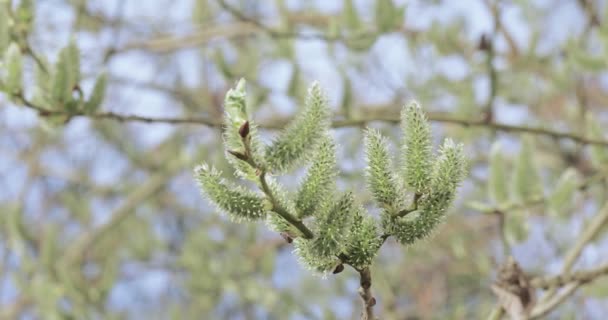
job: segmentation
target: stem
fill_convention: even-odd
[[[300,220],[287,211],[287,210],[280,205],[269,186],[266,179],[266,170],[261,166],[257,164],[253,157],[253,153],[251,149],[251,137],[247,131],[247,134],[243,134],[242,141],[245,149],[244,160],[252,167],[256,169],[260,172],[259,176],[259,180],[262,190],[271,202],[272,206],[272,211],[276,213],[300,231],[306,239],[310,239],[314,238],[313,232]]]
[[[371,286],[372,282],[370,269],[368,267],[359,271],[360,277],[360,284],[359,293],[362,300],[363,306],[363,310],[361,314],[361,320],[375,320],[373,309],[376,303],[376,300],[373,296],[371,292]]]
[[[299,230],[303,235],[307,239],[311,239],[315,236],[310,229],[300,220],[295,217],[282,207],[280,205],[272,193],[267,183],[266,178],[266,172],[262,171],[260,175],[260,181],[263,192],[267,195],[273,206],[272,211],[278,214],[287,221]]]

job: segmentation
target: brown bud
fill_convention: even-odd
[[[376,305],[377,302],[376,301],[375,297],[371,297],[368,303],[368,306],[372,307]]]
[[[489,51],[491,48],[492,44],[489,38],[486,34],[482,34],[478,45],[478,49],[481,51]]]
[[[245,122],[239,129],[239,134],[242,138],[246,138],[249,134],[250,128],[249,123],[250,122],[246,121]]]
[[[280,234],[287,243],[291,243],[293,242],[293,238],[286,232],[281,232]]]
[[[333,271],[333,274],[336,274],[341,273],[344,269],[344,265],[342,264],[338,264],[340,265],[337,265]]]
[[[231,150],[228,150],[228,154],[229,153],[237,158],[241,160],[246,161],[248,160],[248,157],[244,154],[240,152]]]

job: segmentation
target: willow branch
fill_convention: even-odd
[[[489,122],[484,119],[466,119],[454,117],[443,113],[428,113],[427,115],[429,120],[434,122],[458,125],[465,127],[476,127],[505,132],[510,133],[525,133],[559,139],[569,140],[588,145],[598,145],[608,147],[608,141],[600,139],[594,139],[573,133],[554,131],[549,129],[538,127],[532,127],[503,124],[495,122]],[[127,115],[110,112],[104,112],[93,114],[86,114],[82,112],[76,112],[70,113],[63,111],[55,111],[37,106],[26,100],[20,98],[21,102],[27,107],[34,110],[42,117],[68,116],[73,118],[76,117],[85,117],[102,120],[106,119],[123,122],[163,123],[170,124],[183,124],[202,125],[210,127],[221,127],[222,123],[218,120],[214,120],[206,117],[196,117],[192,116],[184,117],[152,117],[136,115]],[[331,123],[333,128],[355,127],[362,127],[372,122],[383,122],[395,124],[399,123],[400,119],[396,117],[379,116],[367,118],[339,120],[335,120]],[[259,124],[260,128],[276,130],[282,129],[289,119],[282,120]]]
[[[575,282],[566,287],[563,292],[544,303],[538,304],[532,311],[529,319],[536,319],[542,317],[546,315],[562,303],[569,297],[579,288],[582,283],[580,282]]]
[[[566,273],[551,277],[539,277],[531,279],[531,285],[538,288],[545,289],[556,287],[562,287],[568,285],[573,282],[579,282],[582,284],[587,283],[593,281],[598,278],[608,275],[608,264],[603,265],[589,270],[579,271],[570,274]]]
[[[260,183],[263,191],[268,197],[271,202],[273,207],[272,211],[280,215],[284,219],[299,230],[303,234],[306,239],[311,239],[315,236],[310,229],[300,220],[295,217],[282,207],[278,202],[269,187],[266,180],[266,173],[264,170],[260,175]]]
[[[591,219],[571,249],[565,256],[561,274],[565,276],[569,274],[575,263],[578,259],[586,245],[595,237],[606,223],[608,223],[608,201],[596,216]],[[557,291],[557,287],[554,286],[550,288],[541,301],[546,302],[551,301]]]
[[[363,308],[361,315],[361,320],[375,320],[373,307],[375,306],[376,300],[373,296],[371,292],[371,288],[372,282],[370,268],[366,268],[359,271],[360,277],[360,283],[359,294],[361,298],[362,302]]]

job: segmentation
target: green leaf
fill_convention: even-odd
[[[400,18],[399,14],[401,10],[395,7],[392,0],[376,0],[375,13],[375,22],[377,27],[381,32],[385,32],[389,31],[394,28]]]
[[[15,11],[15,17],[17,21],[19,28],[27,34],[32,28],[34,15],[35,11],[34,4],[33,0],[21,0],[18,7]]]
[[[343,79],[343,93],[341,101],[341,107],[342,115],[348,120],[351,116],[353,105],[352,107],[353,99],[352,84],[348,76],[344,74]]]
[[[507,172],[507,169],[504,162],[504,155],[502,155],[500,150],[501,148],[499,142],[495,142],[491,147],[489,168],[488,189],[488,195],[493,204],[500,206],[509,201],[508,180],[506,176]]]
[[[317,210],[318,210],[325,200],[333,195],[334,181],[337,174],[336,167],[336,154],[335,145],[333,141],[330,137],[325,137],[320,144],[316,153],[312,161],[312,164],[298,191],[296,201],[296,207],[299,217],[304,217],[312,215]]]
[[[98,110],[102,103],[105,95],[107,83],[107,76],[105,72],[102,72],[98,77],[94,85],[93,89],[89,98],[84,105],[84,112],[88,114],[94,114]]]
[[[57,107],[63,107],[67,101],[72,100],[72,92],[71,81],[70,77],[71,73],[68,61],[69,57],[65,48],[60,52],[57,62],[54,67],[51,96]]]
[[[74,40],[72,39],[69,44],[60,51],[54,70],[51,88],[52,88],[51,95],[55,105],[61,109],[69,111],[76,111],[69,107],[75,104],[69,102],[74,101],[72,94],[80,80],[80,52]]]
[[[513,183],[513,187],[515,194],[520,201],[530,201],[544,195],[543,194],[542,185],[534,162],[532,141],[530,137],[524,137],[522,140],[522,146],[515,164],[515,169]]]
[[[209,4],[209,0],[196,0],[194,6],[192,13],[192,21],[197,25],[205,25],[209,23],[213,16],[213,12],[212,8]]]
[[[371,265],[382,243],[376,223],[372,217],[366,215],[363,208],[358,208],[355,214],[347,242],[346,254],[349,258],[349,262],[353,267],[361,269]]]
[[[366,175],[368,186],[376,201],[385,208],[397,211],[402,204],[401,193],[396,178],[392,170],[392,163],[388,148],[386,141],[377,130],[369,129],[365,133],[365,149],[367,161]]]
[[[67,47],[64,49],[66,57],[68,72],[69,83],[72,88],[78,84],[81,80],[80,67],[80,51],[76,43],[75,39],[71,39]]]
[[[592,139],[603,140],[605,139],[602,128],[594,116],[591,112],[587,112],[585,116],[586,121],[587,137]],[[595,145],[590,145],[591,159],[592,162],[595,167],[600,168],[607,166],[608,162],[608,150],[605,146]]]
[[[298,164],[314,151],[324,135],[326,135],[330,125],[330,112],[327,99],[321,89],[318,83],[314,83],[309,90],[304,109],[296,117],[287,127],[273,142],[266,150],[265,156],[269,169],[274,172],[284,172],[289,170]]]
[[[8,11],[8,6],[1,1],[0,2],[0,52],[5,52],[10,44],[10,30],[9,21],[10,17]]]
[[[293,65],[291,77],[287,91],[287,94],[292,97],[294,97],[298,96],[298,92],[300,88],[301,78],[301,72],[300,68],[297,63],[294,63]]]
[[[319,211],[315,221],[315,238],[311,240],[312,244],[312,248],[318,257],[330,257],[338,254],[343,251],[346,245],[345,240],[347,236],[347,231],[351,222],[354,198],[352,193],[347,192],[331,206],[327,206],[326,210]]]
[[[21,52],[19,46],[15,43],[11,43],[8,49],[5,54],[6,73],[6,77],[4,83],[5,91],[10,94],[18,93],[22,90],[23,80],[23,61]]]
[[[568,168],[560,177],[556,185],[548,199],[548,204],[551,212],[554,216],[563,217],[569,212],[573,206],[573,197],[577,189],[578,189],[579,179],[577,172],[574,168]]]
[[[34,63],[34,69],[35,85],[33,89],[33,94],[32,101],[37,104],[47,106],[48,109],[52,109],[55,106],[50,96],[51,88],[51,75],[45,70],[50,70],[50,66],[44,55],[39,58],[40,63]]]
[[[344,6],[342,12],[342,17],[344,26],[350,31],[354,31],[359,30],[362,25],[361,19],[354,3],[353,0],[344,0]]]
[[[221,178],[221,173],[205,164],[195,167],[195,177],[203,194],[222,211],[228,214],[231,219],[235,221],[248,221],[261,219],[265,217],[267,208],[262,197],[239,186],[230,185]]]
[[[404,181],[414,192],[421,194],[426,192],[429,187],[432,166],[431,139],[430,127],[426,117],[418,103],[414,101],[404,107],[401,114],[401,124],[403,132],[402,150],[403,168],[402,172]]]

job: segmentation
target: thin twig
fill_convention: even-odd
[[[581,286],[582,282],[575,282],[566,287],[563,292],[559,295],[554,297],[550,300],[544,303],[539,304],[533,309],[529,318],[530,320],[535,319],[542,317],[546,315],[558,306],[563,302],[570,296]]]
[[[594,238],[606,223],[608,223],[608,201],[602,208],[591,220],[587,225],[587,226],[568,253],[566,255],[564,259],[564,266],[563,264],[561,275],[565,277],[569,274],[575,263],[588,243]],[[543,298],[541,299],[542,303],[548,303],[553,298],[557,291],[557,287],[554,286],[550,288]]]
[[[458,118],[442,113],[428,113],[428,117],[429,121],[458,125],[466,127],[477,127],[511,133],[526,133],[535,135],[551,137],[557,139],[563,139],[570,140],[584,144],[591,145],[608,146],[608,141],[600,139],[593,139],[573,133],[554,131],[546,128],[511,125],[492,122],[487,122],[484,118],[479,120]],[[82,112],[69,113],[65,111],[55,111],[37,106],[24,99],[20,99],[25,106],[36,111],[41,116],[45,117],[68,116],[73,117],[86,117],[94,119],[108,119],[121,122],[135,122],[154,123],[203,125],[211,127],[220,127],[222,122],[203,117],[153,117],[134,115],[125,115],[112,112],[104,112],[93,114],[86,114]],[[396,117],[380,117],[355,119],[335,120],[332,123],[332,127],[336,128],[353,127],[360,127],[372,122],[400,123],[400,119]],[[278,121],[274,121],[271,123],[264,123],[259,125],[260,128],[277,130],[283,128],[288,119]]]
[[[339,35],[335,36],[331,36],[326,34],[320,33],[305,34],[303,33],[277,30],[267,26],[259,21],[259,20],[248,16],[236,8],[229,4],[224,0],[218,0],[218,4],[236,18],[242,22],[247,23],[264,32],[273,38],[296,38],[300,40],[320,40],[328,42],[343,41],[347,41],[348,39]],[[374,35],[374,32],[370,31],[369,33],[363,33],[352,38],[356,39]]]
[[[531,279],[531,285],[538,288],[545,289],[555,287],[562,287],[569,284],[573,282],[581,282],[582,284],[590,282],[600,277],[608,275],[608,263],[603,265],[589,270],[579,271],[569,274],[561,274],[556,276],[550,277],[539,277]]]
[[[267,183],[266,177],[266,173],[264,170],[260,175],[260,181],[262,189],[268,197],[271,202],[273,207],[272,211],[278,214],[284,219],[298,229],[302,233],[304,237],[308,239],[313,239],[314,235],[310,229],[300,220],[295,217],[282,207],[278,202],[272,192]]]

